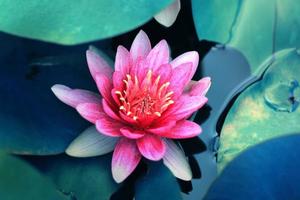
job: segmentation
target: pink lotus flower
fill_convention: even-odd
[[[84,133],[74,140],[66,151],[68,155],[83,157],[100,155],[114,150],[112,161],[112,175],[116,182],[121,182],[133,172],[142,157],[155,161],[163,159],[164,164],[168,167],[175,176],[184,180],[192,180],[191,171],[183,151],[172,139],[178,139],[195,137],[201,133],[200,125],[186,119],[207,102],[205,95],[210,86],[210,78],[204,78],[197,82],[191,80],[196,70],[198,63],[198,53],[194,51],[188,52],[170,61],[169,48],[165,40],[160,41],[152,50],[151,45],[147,35],[141,30],[134,40],[129,52],[124,46],[118,46],[115,62],[115,72],[98,54],[91,50],[87,50],[87,61],[91,74],[95,81],[102,97],[89,91],[69,88],[62,85],[54,85],[52,89],[54,93],[61,101],[75,108],[83,118],[97,126],[87,129]]]

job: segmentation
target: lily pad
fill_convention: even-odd
[[[300,154],[299,148],[300,144],[300,135],[298,134],[269,140],[248,149],[232,161],[224,170],[211,187],[204,199],[207,200],[211,200],[252,199],[262,200],[265,199],[300,199],[300,173],[299,175],[300,162],[299,158]],[[263,133],[264,129],[260,129],[261,133]]]
[[[288,133],[300,133],[300,109],[298,105],[300,98],[300,89],[298,84],[300,81],[300,52],[296,49],[286,49],[275,54],[275,59],[271,58],[272,63],[260,67],[267,69],[262,78],[248,88],[239,96],[227,115],[221,132],[220,143],[220,148],[218,152],[218,166],[221,171],[230,161],[240,153],[249,147],[266,140],[284,135]]]
[[[109,199],[113,192],[115,192],[118,188],[118,184],[114,182],[111,173],[111,154],[106,154],[108,155],[98,157],[90,158],[74,158],[64,155],[53,156],[33,157],[32,156],[28,158],[30,162],[38,168],[42,173],[50,178],[54,183],[59,190],[66,195],[71,199],[85,200],[96,199]]]
[[[139,26],[151,19],[156,14],[173,1],[171,0],[158,0],[154,1],[142,0],[101,0],[78,1],[68,0],[37,0],[13,2],[9,0],[1,0],[0,5],[0,30],[9,33],[24,37],[37,39],[45,41],[63,44],[76,44],[111,37],[123,33]]]
[[[194,21],[199,39],[204,39],[219,42],[236,48],[244,54],[248,60],[251,67],[252,73],[257,74],[261,63],[274,52],[287,48],[300,47],[300,5],[291,0],[280,1],[276,0],[264,0],[266,1],[254,0],[249,1],[243,0],[235,0],[225,1],[213,0],[209,1],[203,0],[192,0],[193,12]]]
[[[41,200],[39,199],[48,200],[68,200],[60,191],[56,190],[55,186],[51,181],[44,177],[35,169],[27,163],[15,157],[7,155],[0,154],[0,199],[3,200]]]
[[[203,76],[203,77],[208,76],[212,78],[212,84],[207,94],[208,100],[209,98],[207,105],[199,110],[195,117],[195,122],[199,123],[203,130],[200,137],[205,143],[207,147],[207,151],[201,153],[196,155],[195,156],[200,166],[202,176],[201,179],[193,179],[192,182],[195,189],[191,191],[189,195],[184,195],[184,199],[202,199],[210,185],[215,179],[217,175],[216,151],[218,142],[217,137],[218,136],[217,123],[224,110],[230,101],[253,80],[250,72],[250,68],[246,60],[241,53],[234,49],[229,47],[217,46],[216,48],[212,48],[210,52],[205,57],[201,64],[198,68],[197,73],[198,77]]]
[[[87,44],[73,47],[66,47],[17,38],[0,33],[0,41],[1,45],[0,54],[0,102],[1,106],[0,119],[0,149],[8,152],[20,154],[33,154],[42,155],[62,153],[74,138],[89,126],[86,120],[82,119],[75,110],[59,101],[54,95],[51,90],[51,86],[58,83],[67,85],[73,88],[91,89],[96,91],[96,87],[89,73],[88,68],[86,63],[85,52],[88,48]]]
[[[136,192],[135,199],[138,200],[149,200],[147,199],[163,200],[167,199],[178,200],[182,199],[179,186],[177,182],[175,177],[172,174],[163,164],[164,163],[158,162],[160,163],[151,163],[149,167],[149,169],[146,175],[136,182]]]

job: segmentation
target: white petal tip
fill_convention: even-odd
[[[138,36],[143,36],[148,37],[146,33],[142,30],[140,30],[137,35]]]
[[[52,86],[51,89],[52,91],[56,96],[61,94],[61,92],[63,92],[71,90],[69,87],[59,84],[56,84]]]
[[[180,0],[175,0],[173,3],[163,10],[159,12],[159,13],[154,16],[154,18],[157,22],[166,27],[169,27],[173,25],[176,20],[177,17],[181,7],[180,2]]]
[[[186,181],[190,181],[192,178],[192,172],[189,164],[186,157],[185,157],[184,153],[181,148],[176,145],[172,140],[166,139],[165,142],[167,146],[167,150],[165,155],[163,159],[163,164],[164,162],[165,166],[169,168],[173,175],[178,178]]]
[[[115,168],[117,167],[113,168],[112,172],[113,180],[114,178],[115,182],[120,183],[124,181],[128,176],[129,175],[125,176],[127,175],[125,174],[129,174],[125,172],[124,169],[120,168]]]
[[[91,157],[103,155],[112,151],[114,148],[117,141],[117,138],[108,137],[103,135],[96,130],[95,126],[92,126],[87,129],[76,138],[68,147],[65,152],[68,155],[74,157]]]
[[[192,179],[192,173],[179,173],[175,175],[174,173],[174,175],[178,178],[185,181],[191,181]]]

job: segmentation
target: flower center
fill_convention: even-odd
[[[133,77],[127,73],[126,77],[123,81],[125,85],[124,90],[115,92],[118,96],[120,101],[120,105],[119,109],[125,114],[130,117],[134,120],[138,120],[153,119],[160,117],[163,112],[167,109],[169,105],[173,104],[174,102],[171,98],[174,91],[169,91],[168,87],[171,83],[167,82],[162,83],[160,75],[154,77],[152,72],[153,71],[149,70],[146,75],[144,79],[140,81],[136,75]]]

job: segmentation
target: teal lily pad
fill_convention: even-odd
[[[294,0],[276,1],[278,0],[264,0],[266,1],[254,0],[249,1],[243,0],[231,0],[227,1],[213,0],[208,1],[204,0],[192,0],[194,22],[199,39],[203,39],[210,40],[222,43],[238,49],[245,55],[249,62],[253,73],[256,74],[259,72],[259,67],[262,62],[273,53],[286,48],[300,47],[300,4],[295,4]]]
[[[68,0],[43,0],[21,1],[15,2],[8,0],[1,0],[0,5],[0,30],[9,33],[24,37],[62,44],[76,44],[111,37],[123,33],[139,26],[151,19],[153,16],[173,1],[171,0],[158,0],[154,1],[142,0],[101,0],[78,1]]]
[[[212,185],[204,200],[227,200],[236,199],[240,200],[253,199],[259,200],[268,199],[300,199],[300,173],[299,175],[300,162],[299,158],[300,154],[299,148],[300,144],[300,134],[296,135],[292,135],[275,138],[254,146],[245,151],[231,162],[228,165]],[[265,132],[261,129],[261,133]]]
[[[230,161],[247,148],[266,140],[287,134],[300,132],[300,109],[299,105],[300,95],[300,89],[299,85],[300,79],[300,52],[296,49],[288,49],[279,52],[269,59],[271,63],[267,62],[260,68],[267,68],[262,78],[242,92],[230,110],[226,118],[221,132],[220,143],[220,147],[218,151],[218,165],[219,169],[223,169],[227,164]]]
[[[39,199],[48,200],[69,200],[62,193],[58,191],[53,183],[45,177],[44,177],[35,169],[27,163],[13,156],[2,154],[0,154],[0,199],[3,200],[41,200]]]
[[[79,115],[76,110],[59,101],[51,91],[51,87],[55,84],[63,84],[73,88],[79,88],[97,91],[96,86],[89,72],[86,61],[85,52],[88,48],[88,45],[82,45],[71,47],[61,46],[22,39],[2,34],[0,34],[0,41],[1,45],[0,54],[0,102],[1,106],[0,119],[0,150],[17,154],[24,154],[45,155],[62,153],[77,135],[91,125]]]
[[[167,199],[178,200],[182,199],[181,192],[180,194],[180,189],[175,177],[172,174],[161,162],[157,163],[150,163],[149,165],[149,169],[146,175],[136,182],[136,190],[135,199],[138,200],[149,200],[147,199],[163,200]]]
[[[50,178],[59,190],[66,195],[71,199],[85,200],[96,199],[109,199],[112,194],[117,190],[119,186],[113,179],[111,173],[111,153],[103,156],[90,158],[74,158],[64,155],[51,156],[35,157],[29,157],[29,161],[34,165],[45,175]]]

